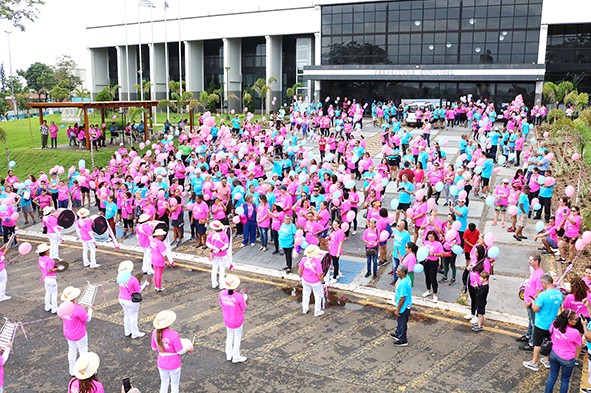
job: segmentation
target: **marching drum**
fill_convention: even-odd
[[[157,229],[161,229],[168,233],[169,229],[169,225],[165,222],[161,221],[153,221],[151,222],[154,231]]]
[[[92,227],[93,232],[94,232],[99,235],[103,235],[108,229],[108,223],[105,217],[100,215],[94,215],[89,217],[92,221],[93,222]]]
[[[68,209],[62,208],[57,210],[54,213],[57,218],[58,224],[61,227],[65,229],[69,228],[74,224],[76,217],[74,212]]]

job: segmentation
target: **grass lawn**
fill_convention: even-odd
[[[7,146],[10,159],[16,163],[13,172],[21,179],[25,179],[27,174],[31,173],[36,174],[41,170],[46,172],[57,164],[65,167],[67,173],[69,167],[73,165],[77,167],[80,159],[85,159],[88,169],[91,165],[91,156],[89,151],[70,148],[47,149],[41,150],[41,136],[39,132],[39,118],[34,118],[4,122],[0,122],[0,127],[5,129],[7,136]],[[109,145],[110,136],[107,131],[107,147],[94,152],[94,159],[95,165],[102,166],[106,165],[111,158],[111,156],[118,146],[119,140],[113,146]],[[58,145],[68,145],[68,139],[65,132],[68,124],[62,129],[61,114],[43,116],[49,123],[54,120],[60,128],[58,136]],[[8,166],[8,160],[3,156],[0,160],[0,178],[6,177]],[[166,119],[166,113],[158,113],[156,119],[156,130],[161,130]],[[170,112],[170,121],[174,124],[178,122],[180,118],[189,118],[187,113],[180,114]],[[91,124],[100,122],[100,114],[89,114],[89,120]],[[122,128],[122,116],[117,114],[117,124]],[[113,113],[109,113],[106,122],[110,125]],[[194,123],[198,124],[199,115],[195,115]],[[255,119],[260,120],[261,115],[255,115]],[[140,114],[134,119],[139,122]],[[0,152],[2,147],[0,143]]]

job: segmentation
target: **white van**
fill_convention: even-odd
[[[419,108],[422,114],[428,109],[431,114],[431,118],[428,120],[431,121],[432,119],[434,108],[433,104],[429,102],[420,102],[416,101],[409,104],[406,113],[405,121],[407,125],[412,125],[416,127],[420,127],[422,123],[422,117],[417,119],[416,113]]]

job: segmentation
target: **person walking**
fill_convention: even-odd
[[[122,280],[119,284],[119,304],[122,306],[124,314],[124,332],[125,336],[135,339],[145,336],[145,333],[140,331],[138,327],[138,316],[141,299],[137,302],[137,294],[134,301],[134,294],[139,293],[141,296],[141,292],[150,284],[147,281],[140,285],[139,280],[131,274],[133,270],[133,262],[129,260],[125,261],[121,262],[118,268],[118,274],[117,281],[120,282],[120,277],[122,276],[127,280]]]
[[[58,308],[57,299],[57,282],[55,273],[57,270],[55,263],[49,256],[50,247],[45,242],[37,246],[36,252],[39,256],[38,266],[42,274],[42,281],[45,287],[45,310],[54,314],[56,313]]]
[[[299,264],[299,275],[302,280],[302,285],[303,289],[302,294],[302,304],[303,314],[307,314],[309,310],[309,303],[311,294],[313,291],[315,300],[314,315],[316,318],[325,314],[322,310],[323,288],[324,278],[321,261],[324,254],[317,245],[309,245],[306,249],[303,257]]]
[[[228,250],[230,246],[230,241],[226,231],[227,227],[223,225],[220,221],[215,220],[211,222],[210,227],[212,229],[207,236],[206,245],[210,250],[210,259],[212,263],[211,276],[211,280],[212,288],[214,289],[218,287],[218,285],[222,286],[225,281],[225,269],[228,262]],[[218,271],[219,273],[219,279],[218,276]]]
[[[73,377],[68,384],[68,393],[104,393],[104,388],[102,384],[98,379],[96,375],[100,364],[100,358],[95,352],[87,352],[79,357],[75,364]]]
[[[150,239],[152,235],[153,231],[152,225],[148,221],[150,220],[150,216],[147,214],[141,214],[138,219],[138,224],[136,227],[137,241],[139,246],[143,249],[142,272],[145,274],[151,275],[155,273],[152,267],[151,256]]]
[[[192,344],[184,347],[178,332],[169,327],[175,322],[177,316],[174,311],[164,310],[158,313],[153,322],[154,329],[151,340],[151,346],[152,350],[158,352],[157,366],[159,371],[161,380],[159,393],[167,393],[169,384],[171,393],[179,393],[179,389],[182,363],[181,362],[181,356],[188,352],[193,352],[194,349]]]
[[[88,209],[82,207],[77,213],[79,219],[76,222],[76,229],[83,244],[83,266],[97,269],[100,265],[96,263],[96,244],[92,227],[93,221],[88,217],[90,213]]]
[[[68,344],[68,355],[69,371],[70,375],[75,375],[76,356],[78,352],[80,356],[88,352],[88,337],[86,327],[87,323],[91,321],[92,317],[92,306],[89,307],[88,312],[81,306],[75,303],[81,293],[80,289],[72,286],[68,286],[62,291],[61,301],[66,302],[70,302],[71,311],[65,314],[60,315],[63,322],[63,332]],[[59,307],[64,307],[65,302]]]
[[[166,246],[163,242],[167,235],[166,231],[162,229],[156,229],[153,234],[153,238],[150,240],[150,244],[152,260],[152,264],[154,271],[154,284],[156,292],[163,292],[166,290],[162,286],[162,278],[165,265],[172,265],[172,263],[169,259],[167,252]]]
[[[541,256],[539,253],[535,253],[529,256],[528,262],[531,270],[529,278],[526,282],[524,293],[524,303],[528,316],[528,328],[526,333],[515,340],[518,342],[526,343],[519,346],[519,349],[528,351],[532,351],[534,346],[533,343],[533,335],[535,319],[535,313],[531,307],[534,300],[543,289],[540,279],[544,274],[544,272],[541,266]]]
[[[244,320],[244,313],[247,308],[248,295],[242,291],[236,291],[240,283],[240,279],[236,276],[232,274],[228,274],[225,278],[224,289],[220,292],[219,299],[219,303],[222,309],[223,318],[227,333],[225,349],[226,357],[227,361],[232,361],[232,363],[241,363],[246,361],[247,357],[241,355],[240,352]]]
[[[331,257],[333,268],[333,276],[329,283],[336,283],[339,277],[343,277],[339,272],[339,260],[342,255],[342,249],[345,237],[345,234],[341,227],[341,219],[335,219],[332,224],[332,229],[328,237],[329,253]]]
[[[281,225],[278,231],[278,238],[279,246],[282,248],[285,255],[286,263],[286,267],[282,268],[288,273],[291,273],[292,267],[292,263],[293,255],[292,255],[297,228],[292,222],[292,216],[287,213],[284,217],[284,221]]]
[[[397,267],[396,272],[398,279],[396,282],[394,303],[396,308],[394,314],[397,318],[397,326],[395,331],[390,334],[394,339],[394,345],[398,347],[408,346],[407,333],[407,326],[410,315],[412,303],[412,289],[411,280],[408,274],[408,267],[403,264]]]
[[[579,331],[574,327],[577,323],[579,318],[573,310],[567,309],[561,312],[553,323],[550,328],[552,347],[549,357],[550,369],[545,388],[545,393],[552,393],[560,371],[562,369],[560,389],[560,393],[568,393],[570,380],[575,366],[576,354],[577,348],[582,345],[582,340]],[[584,330],[586,327],[586,321],[582,321]]]

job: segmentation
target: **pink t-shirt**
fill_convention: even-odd
[[[75,378],[73,378],[70,383],[68,393],[79,393],[79,381]],[[93,384],[92,393],[104,393],[104,388],[101,382],[99,382],[95,380],[91,383]]]
[[[419,216],[419,215],[423,214],[423,216],[415,220],[414,223],[417,226],[422,226],[427,218],[426,213],[428,209],[427,203],[423,202],[416,202],[413,207],[413,217]]]
[[[212,251],[213,255],[217,257],[222,257],[227,255],[227,251],[229,247],[229,240],[228,236],[225,231],[218,232],[216,231],[211,231],[208,235],[206,240],[206,244],[208,248]]]
[[[402,262],[400,262],[408,268],[408,272],[414,272],[414,267],[416,264],[417,260],[415,254],[409,252],[404,256]]]
[[[142,247],[146,248],[150,246],[150,237],[153,232],[153,230],[152,226],[148,223],[141,223],[143,224],[138,224],[136,228],[138,245]]]
[[[164,253],[166,251],[166,247],[164,243],[159,239],[155,238],[150,241],[150,248],[152,252],[152,263],[154,266],[161,267],[165,266],[165,262]]]
[[[339,257],[342,255],[342,249],[341,245],[344,241],[345,235],[341,229],[337,229],[336,231],[332,231],[328,236],[329,248],[329,255]]]
[[[132,275],[130,280],[125,284],[120,284],[119,287],[120,290],[119,295],[119,299],[126,300],[131,300],[131,294],[134,293],[139,292],[141,291],[141,287],[137,278]]]
[[[259,205],[257,209],[257,216],[258,226],[262,228],[270,228],[271,218],[269,214],[270,210],[268,205]]]
[[[89,316],[83,307],[77,304],[74,304],[74,311],[69,315],[61,317],[63,322],[63,331],[65,338],[71,341],[75,341],[79,340],[85,336],[86,332],[86,323],[89,318]]]
[[[574,224],[573,224],[567,220],[564,226],[565,230],[564,234],[565,236],[570,238],[574,238],[578,237],[579,233],[579,229],[581,224],[581,217],[580,215],[574,216],[571,214],[568,218],[573,221],[574,221]]]
[[[40,256],[39,259],[38,266],[41,271],[42,275],[42,282],[44,282],[44,279],[48,276],[52,277],[51,276],[55,277],[55,272],[50,272],[55,266],[55,264],[53,260],[48,256]]]
[[[158,367],[165,370],[174,370],[181,367],[181,357],[177,352],[182,352],[183,348],[181,342],[179,334],[175,331],[169,328],[165,328],[162,332],[162,345],[164,350],[163,353],[172,354],[164,356],[160,355],[161,351],[158,347],[156,340],[156,334],[157,330],[153,330],[151,343],[152,349],[159,352],[157,363]]]
[[[92,220],[91,220],[87,218],[82,218],[84,219],[79,219],[76,223],[79,229],[81,241],[88,241],[93,240],[92,229]]]
[[[373,229],[369,228],[364,231],[362,238],[364,241],[367,247],[373,248],[378,246],[379,240],[379,233],[377,229],[371,230]]]
[[[299,268],[303,270],[302,275],[302,279],[308,283],[313,284],[318,282],[321,280],[318,276],[323,274],[321,262],[321,257],[313,258],[303,257],[299,264]]]
[[[58,231],[58,227],[57,229],[58,224],[57,219],[55,216],[49,215],[50,216],[45,216],[41,219],[43,223],[47,229],[47,233],[50,234],[57,233]]]
[[[537,270],[532,270],[530,277],[525,287],[524,295],[524,299],[525,303],[534,301],[530,297],[535,299],[537,291],[542,291],[542,287],[540,279],[543,274],[544,276],[544,272],[541,268]]]
[[[247,308],[243,293],[235,291],[230,295],[227,290],[220,291],[219,299],[219,303],[222,309],[223,318],[225,325],[229,328],[234,329],[240,327],[244,321],[244,312]]]
[[[567,326],[564,333],[557,329],[556,330],[553,325],[550,328],[552,344],[552,351],[562,359],[567,360],[574,359],[576,354],[576,347],[582,345],[582,341],[581,334],[574,328]]]
[[[589,313],[586,306],[580,301],[575,300],[574,294],[568,294],[565,298],[563,305],[563,309],[569,309],[574,311],[577,316],[581,314],[589,319]],[[587,292],[587,299],[591,301],[591,293]]]
[[[441,242],[437,241],[433,241],[433,242],[427,240],[423,242],[423,246],[427,247],[429,250],[429,255],[426,259],[432,261],[436,261],[440,258],[438,257],[430,255],[432,254],[442,254],[443,252],[443,246]]]

